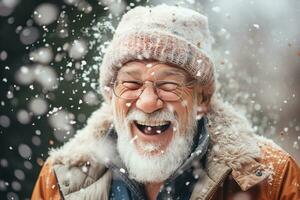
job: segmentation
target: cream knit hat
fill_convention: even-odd
[[[107,49],[100,69],[100,89],[103,96],[107,99],[111,81],[115,78],[117,72],[126,62],[138,59],[142,60],[147,59],[152,59],[171,64],[181,67],[191,74],[201,85],[205,86],[209,85],[214,87],[214,69],[213,64],[208,55],[211,49],[211,44],[213,41],[208,28],[207,17],[197,12],[187,8],[165,5],[163,4],[152,8],[146,7],[136,7],[124,14],[115,32],[113,39]]]

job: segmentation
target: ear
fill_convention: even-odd
[[[205,94],[204,90],[206,89],[200,86],[196,86],[195,91],[197,107],[197,114],[199,117],[204,115],[208,113],[210,102],[210,98],[208,98]]]

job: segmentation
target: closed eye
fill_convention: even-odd
[[[173,82],[164,81],[162,82],[157,82],[157,87],[160,89],[167,91],[173,91],[177,89],[180,85],[179,83]]]
[[[122,85],[128,89],[133,90],[134,90],[138,89],[142,87],[142,83],[135,81],[124,81],[123,80]]]

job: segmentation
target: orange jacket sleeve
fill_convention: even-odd
[[[46,162],[42,168],[34,188],[31,199],[34,200],[59,200],[63,199],[61,197],[59,188],[57,180],[54,172],[51,166],[51,164],[50,162]]]
[[[278,185],[279,188],[276,199],[285,200],[299,200],[300,198],[300,169],[294,159],[289,156],[285,165],[283,169],[283,172],[279,178]]]

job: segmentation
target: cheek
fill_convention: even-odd
[[[120,117],[125,118],[129,110],[130,106],[129,104],[131,103],[124,101],[126,100],[120,99],[116,99],[114,100],[115,106],[115,110],[118,117]]]
[[[180,129],[180,133],[184,133],[186,130],[189,123],[189,117],[193,111],[194,104],[193,97],[189,92],[183,99],[182,101],[175,104],[174,105],[174,110],[178,118],[179,127]]]
[[[184,132],[185,129],[188,121],[188,117],[187,108],[189,105],[186,106],[181,103],[183,102],[178,102],[174,103],[168,103],[167,105],[168,109],[174,113],[177,119],[178,124],[179,132],[180,133]]]
[[[188,105],[181,106],[181,109],[179,109],[178,114],[178,120],[181,134],[182,133],[184,133],[187,127],[188,121],[188,108],[186,108],[190,105]]]

